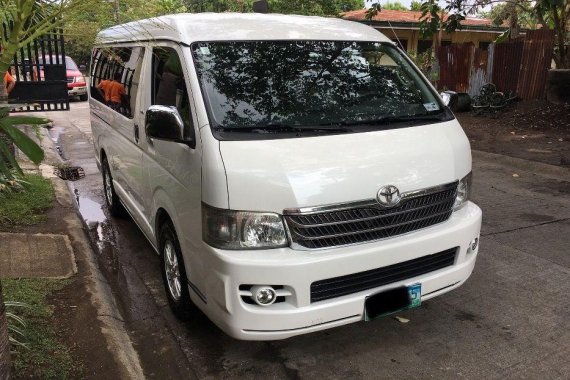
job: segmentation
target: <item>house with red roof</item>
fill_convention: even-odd
[[[395,42],[399,44],[402,49],[409,52],[415,52],[420,53],[424,52],[433,46],[435,35],[432,39],[423,37],[420,31],[420,23],[421,11],[393,10],[382,9],[372,20],[366,20],[366,9],[362,9],[343,13],[342,18],[367,24],[380,31]],[[467,18],[461,22],[462,28],[450,34],[446,33],[442,34],[441,44],[444,46],[456,43],[473,42],[475,46],[480,48],[485,49],[502,33],[509,28],[505,25],[499,26],[492,25],[491,19],[475,18]]]

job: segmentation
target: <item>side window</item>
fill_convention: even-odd
[[[132,118],[134,112],[137,92],[139,87],[141,67],[142,67],[144,49],[140,47],[121,47],[119,48],[98,48],[93,50],[91,70],[91,97],[105,104],[128,118]]]
[[[151,99],[152,105],[163,105],[176,107],[184,123],[185,137],[189,137],[194,138],[194,131],[190,103],[180,59],[178,53],[174,49],[167,47],[153,48],[152,77],[152,90]]]

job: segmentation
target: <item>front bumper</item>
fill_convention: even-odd
[[[210,269],[203,291],[208,300],[205,304],[196,297],[196,293],[191,292],[195,301],[214,322],[229,335],[238,339],[251,340],[275,340],[338,326],[362,320],[365,297],[386,289],[418,283],[422,283],[422,302],[458,287],[469,277],[474,267],[478,250],[471,251],[469,243],[480,234],[481,220],[481,209],[470,202],[455,213],[446,222],[409,234],[377,242],[318,251],[296,251],[288,248],[249,252],[220,250],[205,245],[207,264]],[[311,282],[379,268],[446,250],[458,246],[454,265],[430,273],[371,289],[331,299],[311,303],[310,296]],[[244,284],[267,285],[282,285],[292,293],[283,302],[264,307],[244,302],[239,294],[239,286]]]

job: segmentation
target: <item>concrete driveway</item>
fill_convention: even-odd
[[[95,164],[89,124],[88,103],[72,103],[70,112],[56,112],[49,115],[55,122],[51,133],[65,158],[85,169],[87,178],[72,184],[101,268],[116,294],[124,320],[149,378],[333,378],[337,379],[358,378],[568,378],[570,374],[570,223],[570,175],[567,169],[474,151],[474,186],[473,199],[484,211],[481,247],[475,271],[466,284],[455,291],[425,303],[423,307],[398,314],[410,320],[407,324],[390,318],[352,325],[275,342],[240,342],[227,337],[200,314],[183,323],[175,319],[168,308],[160,276],[158,257],[130,219],[111,219],[104,207],[101,178]]]

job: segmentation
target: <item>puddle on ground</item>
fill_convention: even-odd
[[[66,160],[66,158],[64,155],[60,142],[60,136],[64,131],[64,127],[55,126],[48,130],[48,134],[53,142],[55,147],[55,148],[62,159]]]
[[[54,126],[48,130],[48,133],[53,142],[57,144],[59,141],[60,135],[64,132],[64,128],[59,126]]]
[[[102,209],[102,205],[86,197],[80,196],[78,191],[75,189],[75,194],[76,200],[78,204],[79,211],[86,223],[90,227],[96,223],[102,223],[106,222],[107,218],[104,213]]]

